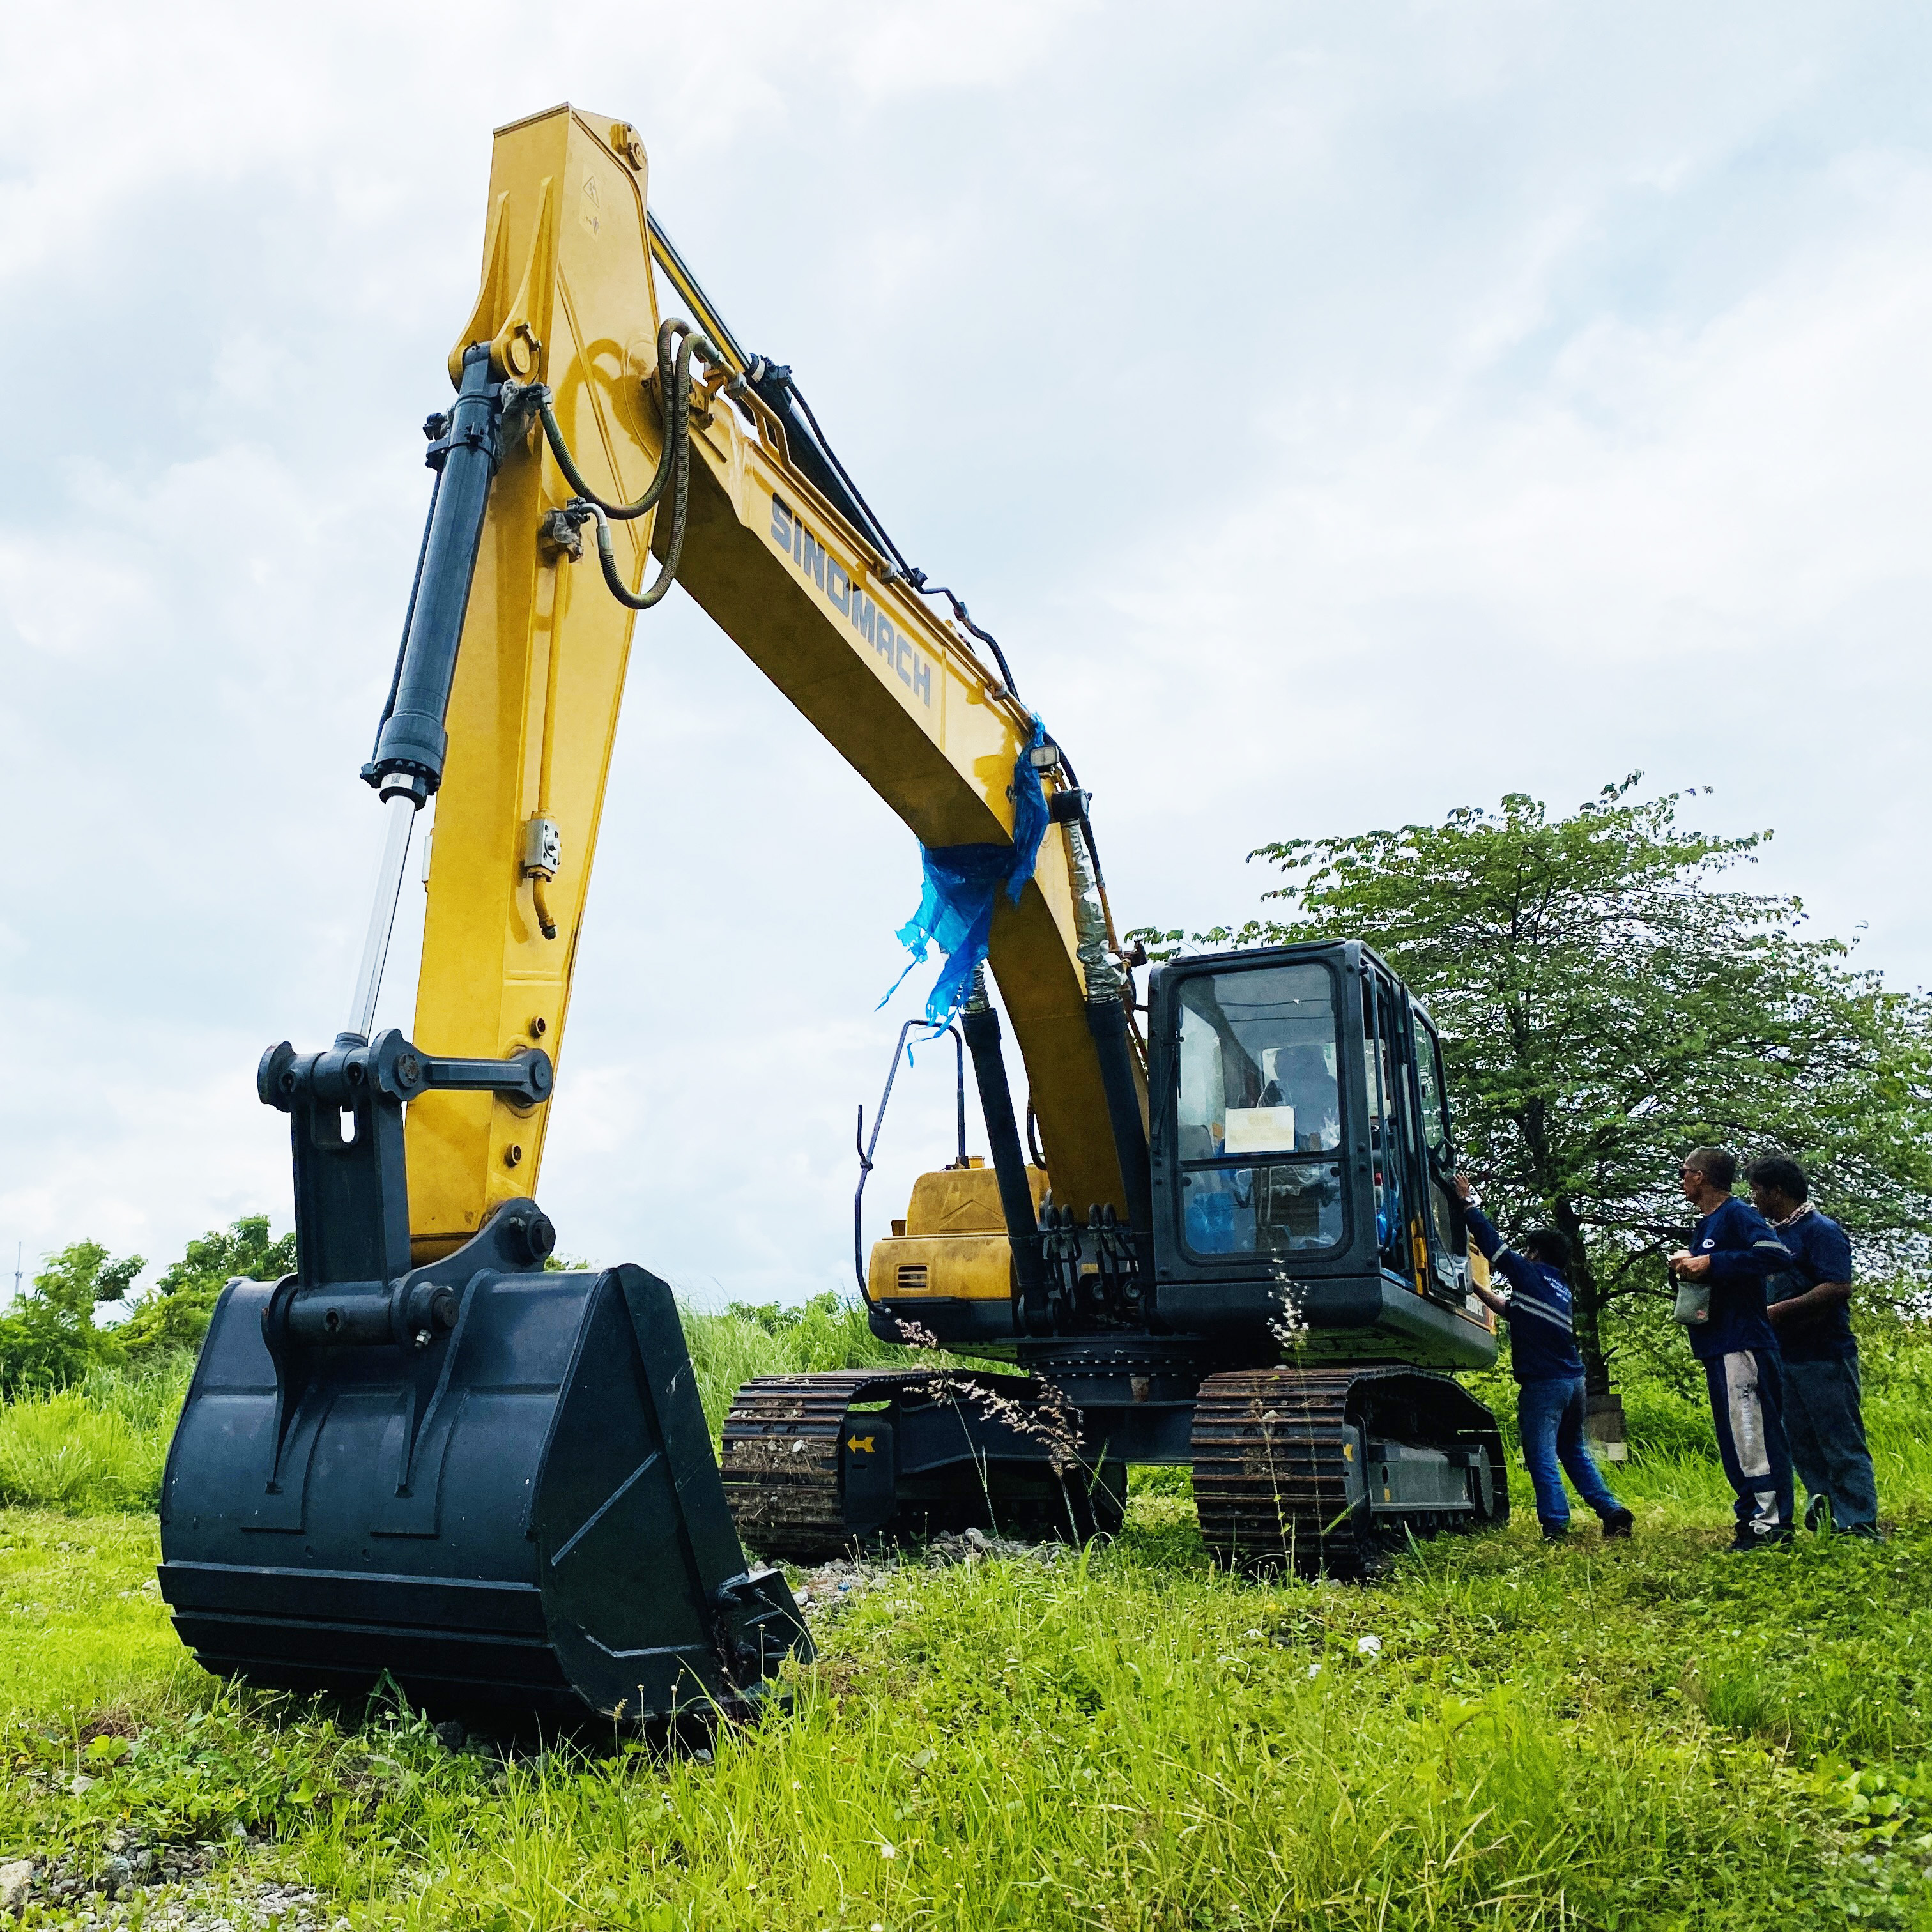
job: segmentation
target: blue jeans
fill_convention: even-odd
[[[1532,1482],[1539,1520],[1550,1528],[1566,1527],[1570,1515],[1562,1476],[1566,1472],[1584,1502],[1603,1519],[1618,1512],[1622,1506],[1608,1487],[1584,1444],[1585,1382],[1580,1376],[1522,1382],[1518,1391],[1518,1420],[1522,1450]]]
[[[1828,1503],[1834,1528],[1868,1532],[1876,1524],[1877,1502],[1874,1475],[1861,1418],[1862,1386],[1856,1354],[1848,1358],[1806,1361],[1786,1360],[1784,1364],[1784,1420],[1792,1462],[1809,1496],[1806,1521],[1814,1526],[1822,1506]]]

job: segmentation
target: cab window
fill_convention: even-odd
[[[1340,1102],[1334,979],[1328,967],[1311,963],[1189,976],[1179,989],[1177,1120],[1184,1245],[1200,1255],[1304,1250],[1336,1246],[1343,1238]]]

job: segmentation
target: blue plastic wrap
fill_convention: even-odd
[[[987,956],[994,904],[1002,889],[1016,904],[1032,874],[1049,819],[1041,777],[1029,754],[1047,741],[1044,727],[1036,717],[1031,739],[1016,761],[1012,789],[1015,822],[1012,843],[969,844],[942,848],[921,848],[924,884],[919,908],[897,936],[913,956],[908,967],[880,1003],[882,1007],[935,943],[944,956],[944,964],[926,1004],[926,1018],[936,1026],[950,1022],[970,992],[975,970]]]

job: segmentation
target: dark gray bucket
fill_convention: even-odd
[[[458,1256],[394,1284],[231,1283],[219,1302],[170,1452],[161,1502],[161,1588],[182,1639],[211,1672],[302,1691],[366,1694],[386,1672],[412,1700],[432,1710],[490,1707],[644,1723],[710,1710],[743,1714],[764,1702],[784,1656],[810,1657],[811,1644],[782,1575],[749,1573],[727,1505],[670,1288],[637,1267],[545,1274],[517,1252],[516,1229],[502,1216]]]

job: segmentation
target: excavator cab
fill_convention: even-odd
[[[1469,1288],[1466,1228],[1452,1187],[1448,1120],[1440,1045],[1426,1012],[1369,947],[1348,941],[1190,958],[1157,969],[1150,989],[1154,1130],[1150,1137],[1156,1304],[1165,1322],[1203,1334],[1252,1333],[1288,1316],[1307,1355],[1396,1356],[1447,1367],[1486,1366],[1496,1352],[1492,1318]]]

